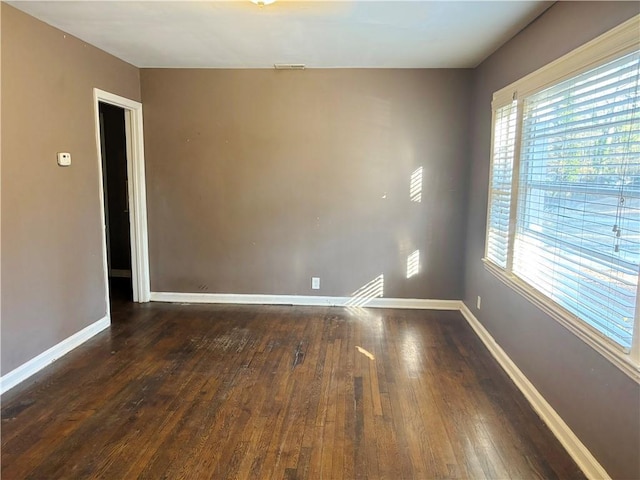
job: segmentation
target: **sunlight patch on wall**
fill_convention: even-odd
[[[411,174],[410,183],[410,200],[413,202],[421,202],[422,196],[423,170],[422,166],[417,169]]]
[[[361,307],[365,305],[375,298],[382,297],[384,293],[384,275],[381,274],[353,293],[350,298],[345,304],[346,307]]]
[[[409,255],[408,254],[407,261],[407,273],[406,278],[410,278],[419,273],[420,265],[420,250],[416,250]]]

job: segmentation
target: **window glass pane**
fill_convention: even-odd
[[[490,184],[490,200],[488,216],[487,258],[502,267],[506,267],[507,259],[512,178],[515,143],[517,106],[515,100],[513,103],[497,109],[495,113],[494,123],[493,153]]]
[[[517,225],[515,235],[513,272],[577,316],[626,349],[631,348],[640,259],[640,136],[639,53],[635,52],[526,98],[524,102],[520,164]]]

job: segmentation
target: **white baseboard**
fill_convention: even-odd
[[[354,299],[350,297],[304,296],[296,295],[228,294],[195,293],[151,292],[150,301],[161,302],[186,303],[222,303],[245,304],[278,305],[314,306],[349,306],[349,301]],[[438,310],[460,310],[461,301],[455,300],[407,299],[395,298],[372,298],[365,303],[359,302],[357,306],[371,308],[427,309]]]
[[[281,305],[331,306],[341,304],[341,297],[311,296],[283,295],[243,294],[229,294],[195,293],[159,292],[150,292],[150,300],[154,302],[193,303],[197,303],[248,304]]]
[[[375,298],[365,305],[361,307],[382,308],[411,309],[446,310],[459,311],[461,302],[457,300],[422,299],[387,298]]]
[[[579,467],[589,479],[603,479],[607,480],[611,478],[606,471],[558,414],[516,365],[464,303],[461,303],[460,311],[475,332],[490,352],[530,403],[533,408],[550,429]]]
[[[108,315],[86,327],[13,370],[0,378],[0,395],[4,393],[52,363],[100,332],[110,326],[110,317]]]

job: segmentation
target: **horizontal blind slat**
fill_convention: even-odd
[[[506,267],[509,246],[508,239],[511,197],[511,189],[515,148],[516,120],[517,110],[515,102],[496,109],[494,119],[494,127],[493,150],[489,194],[490,198],[489,203],[486,257],[501,267]]]

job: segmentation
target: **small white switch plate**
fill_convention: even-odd
[[[312,289],[320,289],[320,278],[318,277],[312,277],[312,281],[311,286]]]
[[[59,166],[70,166],[71,164],[71,154],[66,152],[58,152],[57,155],[57,162]]]
[[[480,310],[481,308],[481,296],[477,296],[477,309]]]

